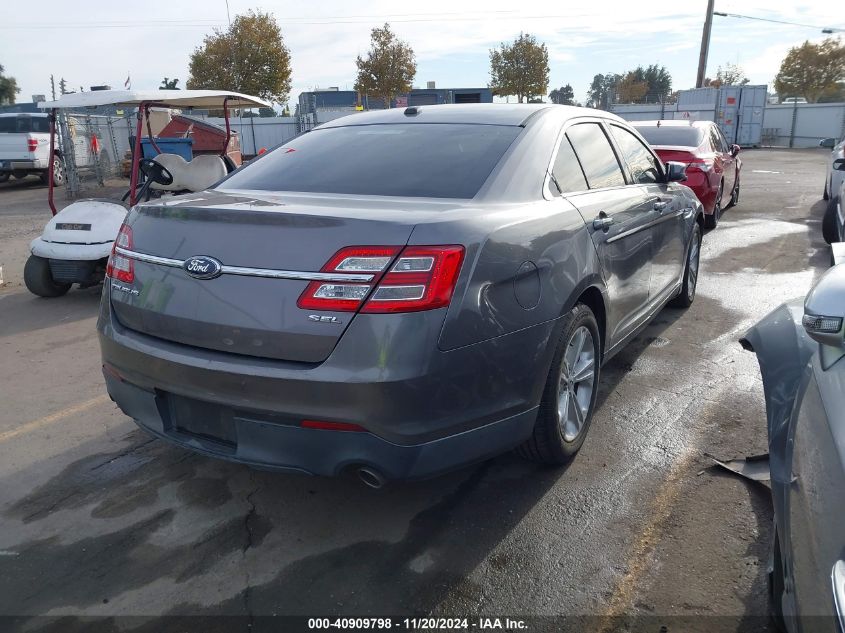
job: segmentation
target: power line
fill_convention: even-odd
[[[740,18],[773,23],[791,26],[795,26],[817,30],[827,33],[840,32],[845,32],[845,29],[830,27],[823,27],[769,18],[765,18],[756,16],[751,16],[739,14],[713,11],[715,16]]]

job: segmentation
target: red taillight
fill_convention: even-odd
[[[38,144],[38,140],[34,138],[28,138],[27,141],[28,151],[31,152],[35,152],[37,149]]]
[[[113,248],[107,264],[106,275],[111,278],[128,283],[134,282],[134,263],[132,259],[116,252],[116,248],[131,249],[133,246],[132,231],[130,227],[124,224],[121,227],[113,245]]]
[[[696,159],[688,163],[687,168],[694,170],[699,170],[703,172],[708,172],[713,169],[714,165],[714,160],[710,159]]]
[[[362,309],[363,313],[385,313],[419,311],[449,306],[464,255],[464,248],[460,246],[410,246],[405,248]]]
[[[374,275],[369,282],[353,281],[310,282],[298,300],[298,305],[301,309],[354,312],[360,309],[366,313],[383,313],[421,311],[447,306],[451,300],[464,254],[463,246],[451,245],[447,246],[408,246],[400,251],[400,247],[353,247],[345,248],[336,253],[322,269],[322,272]]]
[[[332,422],[312,420],[304,420],[300,423],[303,428],[338,431],[357,432],[366,432],[365,428],[357,424],[340,422]]]

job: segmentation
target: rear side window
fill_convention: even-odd
[[[626,185],[622,170],[611,145],[600,125],[596,123],[581,123],[573,126],[566,132],[575,152],[580,160],[588,183],[591,189]]]
[[[523,129],[518,126],[406,123],[399,124],[365,125],[318,129],[298,137],[243,168],[221,183],[220,189],[236,189],[390,196],[449,198],[471,198],[475,196],[505,152]]]
[[[636,136],[627,130],[616,125],[611,125],[610,129],[624,158],[627,163],[635,184],[651,184],[660,181],[660,168],[655,157]]]
[[[564,136],[560,144],[555,160],[552,171],[555,180],[562,193],[581,191],[586,190],[589,188],[579,161],[568,139]]]
[[[19,133],[42,132],[49,133],[49,117],[11,116],[8,117],[0,117],[0,133]]]

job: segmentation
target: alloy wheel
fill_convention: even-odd
[[[62,184],[64,181],[64,171],[62,165],[61,159],[57,157],[54,157],[53,164],[53,180],[54,184]]]
[[[558,422],[565,441],[570,442],[574,441],[584,428],[590,409],[597,368],[593,336],[587,326],[581,326],[574,331],[566,346],[561,367],[558,390],[558,408],[557,412]]]

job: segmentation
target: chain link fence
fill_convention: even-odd
[[[130,148],[130,136],[133,132],[134,115],[120,116],[111,116],[60,110],[57,117],[58,134],[56,151],[60,154],[62,163],[62,174],[56,178],[56,184],[64,185],[66,198],[95,197],[106,195],[104,189],[126,188],[129,168],[127,159]]]

